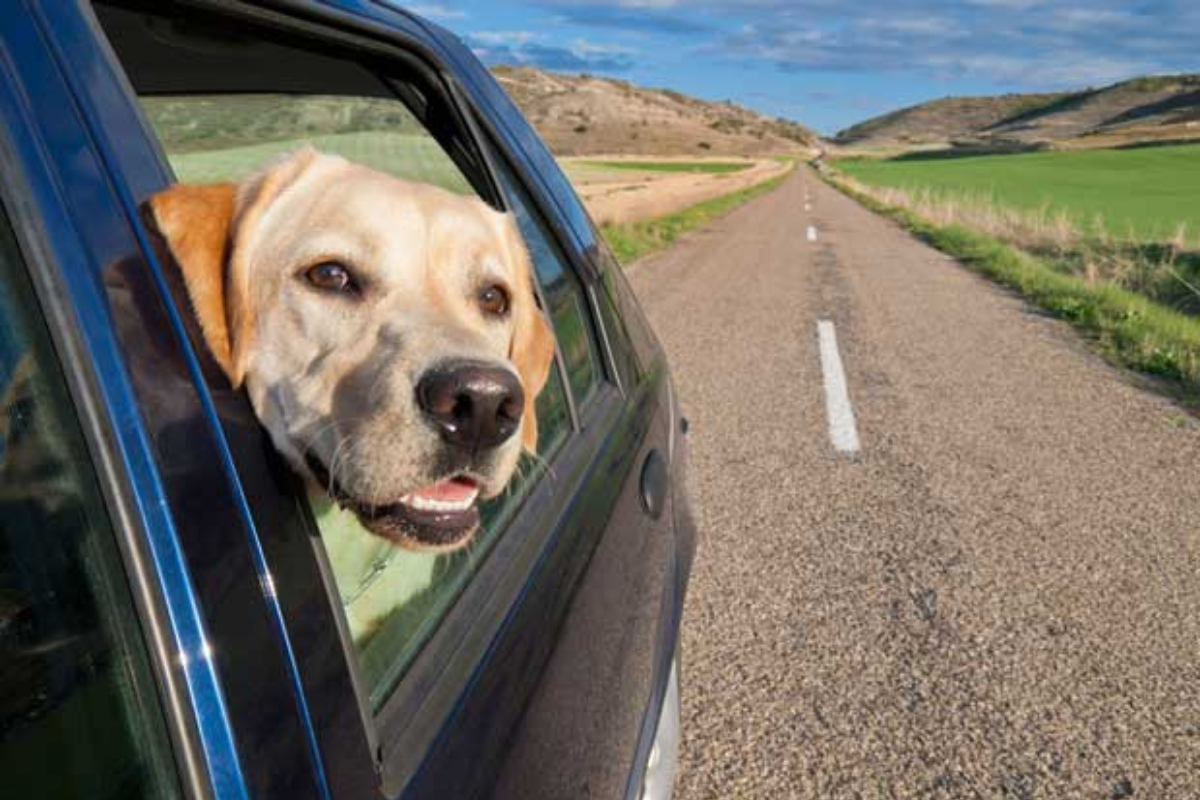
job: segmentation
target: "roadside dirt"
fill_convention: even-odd
[[[598,225],[638,221],[671,214],[700,202],[747,188],[786,173],[789,167],[787,163],[771,159],[714,158],[710,159],[673,159],[660,157],[591,156],[561,159],[560,162]],[[752,164],[747,169],[728,173],[675,173],[649,170],[615,169],[595,165],[599,161],[652,161],[656,162],[679,161],[694,163],[705,161],[725,163],[735,162]]]

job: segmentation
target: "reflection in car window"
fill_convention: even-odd
[[[566,264],[565,258],[553,241],[544,224],[533,211],[528,197],[503,166],[498,166],[498,174],[512,211],[516,216],[537,275],[566,365],[570,387],[580,408],[594,395],[601,378],[597,348],[586,308],[586,302],[580,281]]]
[[[398,98],[283,94],[236,95],[190,94],[141,98],[141,102],[176,174],[186,181],[239,180],[254,172],[265,160],[310,144],[403,178],[435,184],[459,193],[473,193],[472,185],[442,147]],[[483,527],[465,551],[440,555],[402,550],[365,530],[352,513],[342,510],[322,492],[310,492],[308,503],[321,534],[373,708],[381,706],[477,568],[571,428],[564,382],[554,369],[537,401],[539,425],[539,459],[525,456],[505,494],[482,507]]]
[[[0,770],[5,798],[165,798],[179,795],[153,679],[116,545],[64,383],[8,224],[0,217]]]

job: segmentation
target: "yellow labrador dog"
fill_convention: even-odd
[[[433,186],[408,182],[308,148],[284,158],[241,184],[177,185],[151,198],[153,216],[181,271],[206,343],[235,388],[244,385],[258,417],[291,466],[355,513],[365,528],[411,550],[450,550],[463,546],[479,525],[478,500],[498,495],[514,472],[522,447],[533,452],[538,437],[533,402],[547,378],[555,343],[534,296],[530,262],[513,219],[477,199],[458,196]]]

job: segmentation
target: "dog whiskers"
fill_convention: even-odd
[[[341,485],[337,477],[339,467],[344,463],[342,456],[352,444],[356,440],[357,436],[352,434],[341,439],[336,446],[330,460],[328,468],[328,484],[327,491],[330,496],[336,498],[335,489]]]

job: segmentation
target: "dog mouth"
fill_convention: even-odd
[[[350,494],[330,475],[327,467],[310,453],[306,459],[310,472],[340,506],[353,512],[366,529],[407,549],[426,551],[447,552],[463,547],[480,526],[480,515],[477,503],[481,488],[479,481],[467,474],[457,474],[408,492],[396,502],[385,504],[372,504]]]

